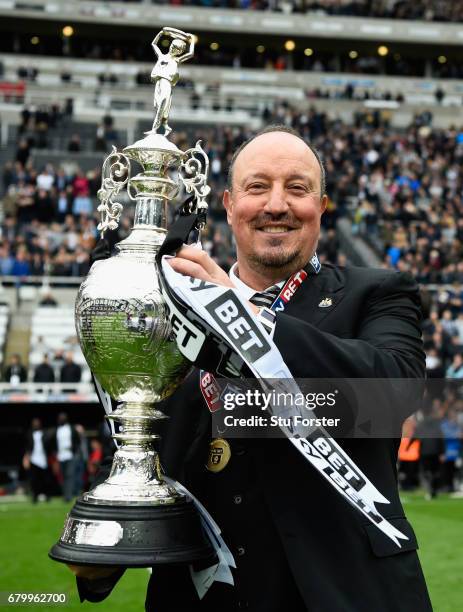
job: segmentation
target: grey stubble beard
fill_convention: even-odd
[[[275,253],[269,252],[261,255],[257,253],[250,253],[249,260],[253,267],[258,272],[262,272],[266,273],[270,269],[275,269],[283,271],[289,268],[293,268],[295,263],[301,263],[300,267],[306,262],[299,262],[300,256],[300,252],[296,250],[281,249]],[[272,250],[281,245],[281,241],[275,241],[268,246]]]

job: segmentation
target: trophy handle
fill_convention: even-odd
[[[113,201],[113,198],[118,195],[122,188],[127,184],[130,174],[130,163],[128,157],[121,153],[113,146],[112,151],[105,159],[102,170],[102,183],[97,195],[101,203],[96,209],[101,215],[101,220],[97,227],[103,236],[107,229],[113,230],[117,229],[123,209],[122,204]]]
[[[188,194],[193,194],[195,199],[194,203],[190,204],[190,209],[186,212],[196,212],[198,215],[198,220],[197,229],[201,230],[205,227],[208,208],[206,198],[209,194],[211,189],[207,182],[209,170],[209,161],[207,156],[201,145],[201,140],[198,140],[195,147],[188,149],[184,154],[183,161],[179,169],[179,177],[183,184]]]

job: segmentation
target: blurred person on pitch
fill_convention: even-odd
[[[92,488],[94,481],[100,467],[101,463],[103,459],[103,446],[101,442],[96,438],[92,438],[90,441],[90,452],[88,458],[87,464],[88,480],[88,489]]]
[[[398,454],[399,464],[398,474],[401,487],[403,491],[411,491],[416,489],[419,484],[419,470],[420,448],[420,441],[415,439],[411,445],[410,441],[416,428],[416,420],[413,415],[404,422],[401,441]]]
[[[31,428],[28,432],[26,438],[26,443],[25,454],[23,458],[23,467],[28,472],[33,503],[36,503],[42,495],[48,502],[50,498],[50,475],[48,467],[48,457],[50,442],[42,426],[42,421],[38,418],[34,418],[31,423]]]
[[[58,415],[58,424],[52,435],[51,440],[52,447],[56,454],[60,467],[62,482],[62,491],[64,500],[68,503],[72,499],[75,487],[75,458],[80,449],[81,439],[75,427],[69,423],[68,415],[63,412]]]
[[[84,427],[80,424],[75,424],[75,430],[79,438],[79,443],[74,458],[74,479],[73,496],[76,497],[81,493],[84,488],[86,476],[86,471],[89,453],[88,443]]]
[[[439,415],[439,405],[436,401],[434,404],[423,408],[424,418],[418,423],[413,435],[410,439],[408,447],[409,449],[418,439],[420,443],[420,463],[427,490],[426,499],[430,500],[435,498],[438,494],[440,485],[441,467],[445,457],[445,444],[442,429],[442,420]]]
[[[380,510],[389,523],[406,535],[399,546],[342,498],[286,439],[211,439],[211,414],[199,388],[199,373],[197,369],[161,407],[170,417],[162,442],[161,460],[169,475],[179,480],[204,504],[222,530],[222,536],[235,557],[234,586],[215,581],[200,600],[188,567],[154,566],[144,606],[151,612],[236,612],[245,608],[251,612],[407,612],[432,610],[417,554],[417,543],[398,496],[396,467],[399,439],[340,439],[343,449],[391,503]],[[208,282],[236,288],[243,300],[248,300],[256,318],[264,312],[253,302],[278,293],[285,282],[304,269],[304,281],[268,327],[282,358],[295,378],[424,378],[425,363],[420,330],[420,303],[417,285],[411,277],[399,272],[318,264],[315,252],[319,237],[321,217],[327,205],[324,170],[319,155],[292,130],[272,125],[239,148],[232,160],[224,204],[237,246],[237,259],[228,276],[206,253],[184,246],[170,262],[175,271]],[[81,600],[102,601],[111,591],[122,573],[110,568],[74,567]],[[388,397],[377,398],[390,418],[402,421],[408,414],[398,413]],[[96,480],[105,479],[110,468],[106,463]],[[223,452],[218,462],[215,451],[217,442]]]
[[[441,427],[444,438],[445,448],[444,460],[442,464],[442,483],[445,490],[450,493],[455,492],[455,485],[456,465],[461,453],[463,432],[457,420],[457,412],[453,407],[449,407],[446,415],[442,421]]]

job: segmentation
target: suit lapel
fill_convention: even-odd
[[[344,285],[340,276],[337,270],[324,265],[318,275],[314,274],[309,275],[301,287],[294,296],[287,306],[286,310],[287,314],[303,319],[318,327],[324,319],[334,312],[337,307],[344,297]]]

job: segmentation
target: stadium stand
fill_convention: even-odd
[[[260,11],[273,11],[285,13],[317,13],[332,15],[366,17],[436,21],[463,21],[463,9],[456,3],[449,0],[420,0],[413,2],[406,0],[378,0],[373,2],[369,0],[240,0],[233,1],[214,0],[150,0],[151,4],[194,6],[209,8],[213,7],[222,8],[255,10]],[[125,2],[142,2],[145,0],[121,0]]]
[[[61,369],[64,364],[66,355],[72,355],[73,361],[82,368],[82,383],[91,381],[91,375],[77,341],[74,319],[74,311],[72,307],[47,306],[39,306],[33,314],[31,326],[31,337],[29,358],[30,376],[39,364],[43,362],[45,354],[53,367],[56,381],[61,381]]]

